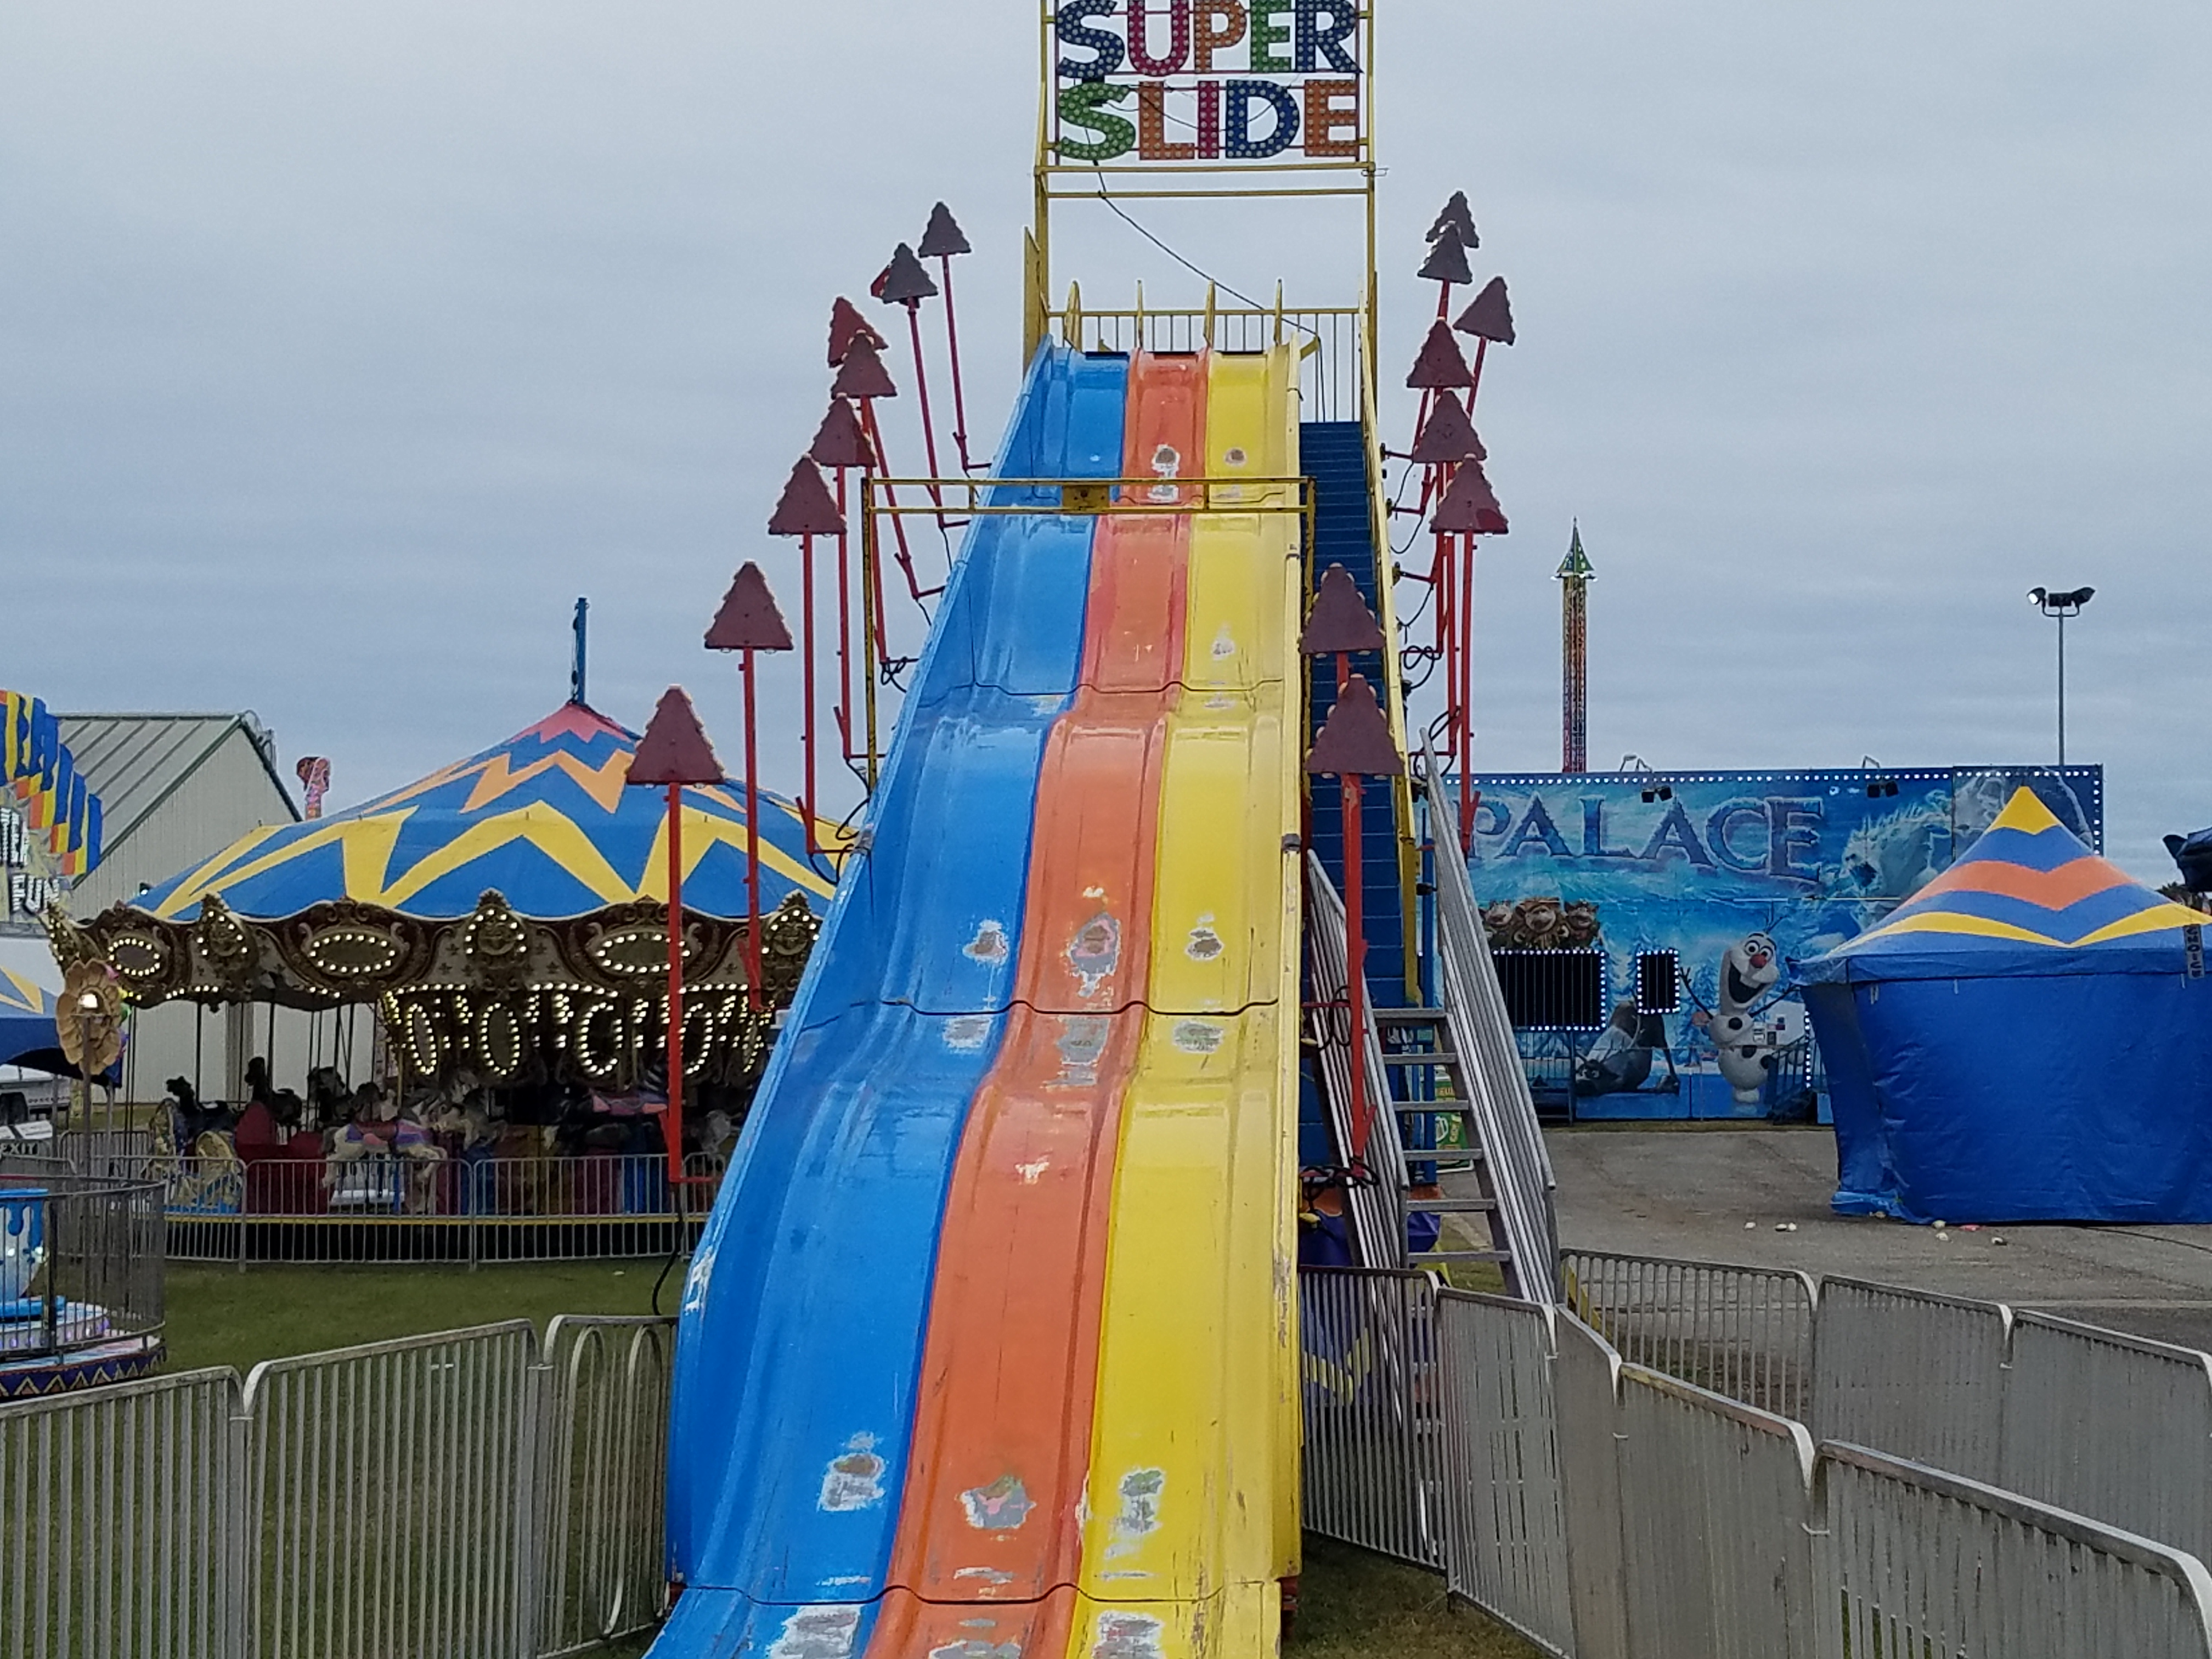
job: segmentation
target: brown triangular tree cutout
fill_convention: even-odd
[[[934,205],[917,250],[921,258],[929,258],[967,254],[972,251],[965,236],[946,204],[940,201]]]
[[[1334,562],[1325,569],[1316,587],[1316,598],[1299,639],[1301,655],[1316,656],[1345,653],[1379,651],[1386,645],[1385,636],[1346,567]]]
[[[1452,465],[1468,460],[1481,461],[1487,455],[1455,392],[1446,390],[1439,393],[1429,418],[1408,456],[1417,465]]]
[[[846,532],[846,522],[814,459],[804,456],[796,462],[767,526],[768,532],[773,536],[841,535]]]
[[[1433,390],[1474,386],[1474,378],[1448,325],[1439,319],[1431,325],[1405,383],[1412,389]]]
[[[854,337],[833,381],[832,396],[858,399],[896,398],[896,386],[881,360],[877,338],[871,334]]]
[[[889,264],[872,286],[872,294],[884,303],[916,306],[924,299],[935,296],[939,290],[909,245],[899,242]]]
[[[1509,524],[1479,462],[1469,461],[1460,465],[1431,519],[1431,529],[1442,533],[1507,534]]]
[[[848,300],[841,296],[834,301],[830,324],[828,349],[828,365],[833,368],[842,366],[856,339],[866,338],[879,350],[886,344],[885,340]]]
[[[1464,245],[1455,227],[1446,225],[1439,233],[1418,274],[1420,279],[1438,281],[1454,284],[1471,283],[1472,276]]]
[[[750,560],[738,569],[704,639],[707,648],[717,650],[786,651],[793,647],[791,633],[757,565]]]
[[[723,782],[726,778],[686,693],[680,687],[672,686],[663,696],[632,757],[627,781],[633,785],[706,785]]]
[[[1503,276],[1496,276],[1486,284],[1453,324],[1456,331],[1488,341],[1510,346],[1515,343],[1515,332],[1507,288]]]
[[[1364,675],[1352,675],[1315,740],[1304,765],[1308,774],[1328,775],[1401,775],[1405,770],[1404,759],[1391,735],[1389,724]]]
[[[810,459],[823,467],[869,468],[875,465],[873,452],[857,410],[849,400],[834,398],[807,452]]]

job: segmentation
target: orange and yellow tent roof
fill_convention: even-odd
[[[1905,976],[1911,967],[1962,973],[2041,972],[2081,969],[2132,971],[2180,963],[2183,928],[2212,922],[2212,917],[2172,902],[2099,856],[2063,825],[2031,790],[2022,787],[1967,853],[1876,926],[1799,969],[1807,980]],[[1850,963],[1856,972],[1820,970]]]
[[[161,919],[191,920],[210,891],[238,915],[267,921],[296,915],[321,902],[346,898],[429,921],[468,915],[486,890],[497,890],[518,914],[541,920],[567,919],[633,901],[666,898],[665,791],[626,783],[637,736],[584,705],[572,702],[510,739],[392,793],[332,817],[253,830],[212,858],[131,902]],[[688,787],[683,792],[685,908],[729,919],[746,915],[746,823],[742,785]],[[819,909],[835,887],[836,855],[846,839],[835,825],[817,822],[816,846],[836,850],[808,856],[799,807],[763,791],[760,829],[763,911],[797,890]]]

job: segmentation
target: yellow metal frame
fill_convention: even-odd
[[[1313,479],[1300,476],[1207,475],[1192,477],[1132,477],[1103,478],[895,477],[866,475],[860,494],[860,592],[866,744],[865,785],[873,793],[880,762],[874,599],[880,562],[878,521],[882,519],[919,515],[1153,516],[1186,514],[1295,515],[1301,520],[1302,546],[1311,549],[1317,498]],[[1058,498],[1051,502],[1002,502],[983,499],[996,491],[1055,490]],[[877,498],[901,488],[927,492],[931,500],[903,503]],[[1172,489],[1178,499],[1166,502],[1131,498],[1131,492]]]

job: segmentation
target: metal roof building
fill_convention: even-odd
[[[69,893],[68,911],[82,921],[204,860],[254,829],[296,822],[301,816],[278,771],[273,735],[250,713],[129,713],[57,714],[60,736],[101,805],[104,823],[102,861]],[[278,1034],[229,1012],[204,1018],[189,1004],[134,1015],[126,1087],[133,1097],[159,1098],[164,1078],[179,1074],[195,1077],[208,1094],[234,1093],[246,1056],[274,1044]],[[43,939],[38,911],[44,884],[10,878],[0,916],[0,936]],[[39,945],[11,949],[8,964],[23,968],[19,951],[36,953],[51,983],[59,980]]]

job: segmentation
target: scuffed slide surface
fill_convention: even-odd
[[[654,1652],[879,1659],[1144,1659],[1273,1652],[1280,1577],[1297,1571],[1297,1404],[1291,1270],[1295,1099],[1297,745],[1294,644],[1301,594],[1296,517],[1253,513],[998,521],[1034,527],[996,549],[979,532],[956,579],[895,750],[866,864],[841,893],[687,1292],[672,1471],[674,1540],[690,1588]],[[1119,381],[1119,361],[1047,360],[1034,374],[1000,471],[1058,474],[1046,406],[1062,399],[1067,473],[1158,475],[1153,500],[1175,502],[1176,475],[1279,477],[1295,470],[1295,367],[1285,349],[1254,357],[1140,357],[1127,366],[1127,419],[1082,418],[1088,380]]]

